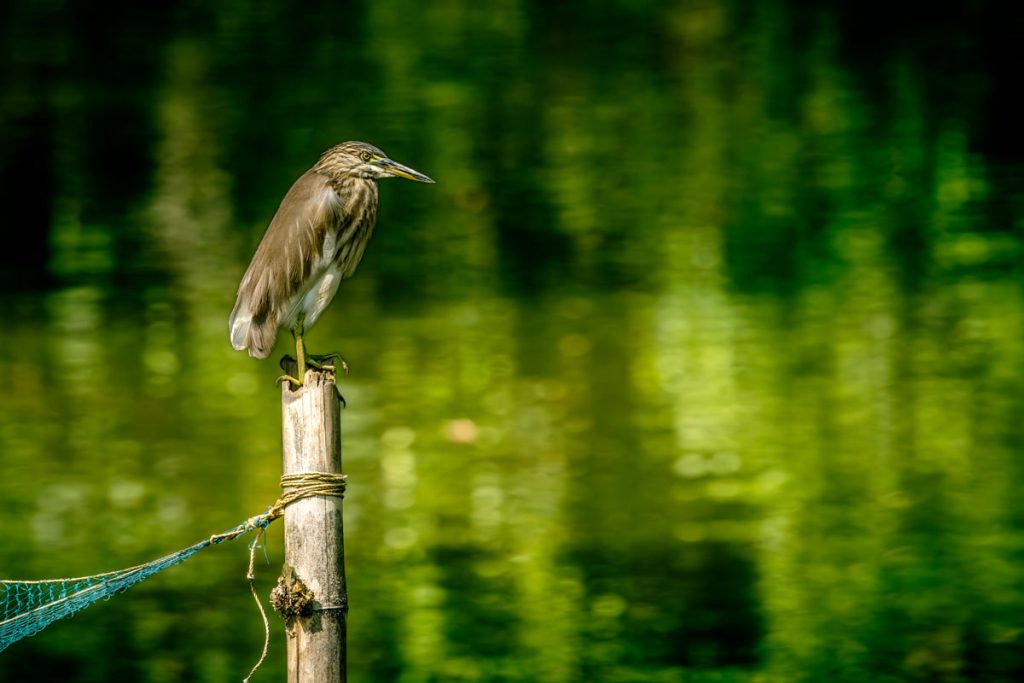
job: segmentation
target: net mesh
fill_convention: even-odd
[[[253,530],[265,528],[279,514],[273,510],[248,520],[223,533],[215,535],[191,546],[138,566],[84,577],[28,581],[0,580],[0,652],[21,639],[37,633],[55,621],[68,616],[100,600],[107,599],[169,567],[181,563],[206,547],[236,538]]]
[[[284,474],[280,479],[284,493],[265,513],[250,518],[233,528],[178,551],[138,566],[85,577],[28,581],[0,580],[0,652],[19,640],[37,633],[55,621],[68,616],[100,600],[107,599],[169,567],[182,562],[206,547],[234,539],[251,531],[265,528],[274,520],[282,515],[286,506],[300,499],[317,496],[344,498],[346,475],[339,473],[315,472]],[[255,592],[253,570],[255,540],[250,548],[250,565],[248,577],[253,595],[263,614],[263,608]],[[269,630],[264,613],[264,622],[269,640]]]

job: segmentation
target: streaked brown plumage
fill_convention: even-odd
[[[266,358],[274,346],[279,328],[288,328],[295,334],[299,369],[297,378],[286,378],[300,386],[305,368],[304,331],[313,325],[333,298],[341,281],[354,274],[376,223],[379,205],[377,179],[389,177],[400,177],[432,184],[431,178],[391,160],[378,148],[363,142],[346,142],[329,149],[314,166],[297,180],[281,202],[241,281],[229,324],[231,343],[236,350],[248,350],[251,357]]]

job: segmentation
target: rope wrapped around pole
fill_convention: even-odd
[[[317,472],[301,472],[281,475],[280,484],[284,491],[281,497],[272,507],[270,511],[276,518],[282,515],[286,506],[300,499],[316,496],[322,496],[344,498],[346,486],[347,475],[339,473]]]
[[[284,493],[264,514],[249,519],[244,526],[249,530],[259,527],[264,530],[270,522],[282,516],[287,506],[301,499],[317,496],[344,498],[347,475],[339,473],[315,472],[304,472],[283,475],[279,481]],[[269,651],[270,627],[266,612],[258,596],[255,585],[255,552],[259,536],[250,545],[250,560],[247,578],[251,592],[261,614],[265,629],[265,640],[261,656],[242,683],[248,683],[264,662]],[[223,534],[224,538],[211,537],[211,543],[217,543],[225,539],[229,534]]]

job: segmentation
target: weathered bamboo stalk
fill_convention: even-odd
[[[313,599],[311,615],[292,617],[288,623],[287,662],[289,683],[338,683],[346,681],[346,663],[347,597],[344,566],[342,499],[338,497],[315,496],[299,500],[287,506],[284,513],[285,572],[305,585]],[[306,376],[304,385],[294,392],[289,382],[282,382],[283,440],[283,474],[311,472],[341,473],[341,445],[340,402],[333,375],[311,369]],[[294,364],[285,371],[296,372]]]

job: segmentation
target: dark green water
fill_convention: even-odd
[[[382,220],[362,266],[308,337],[313,351],[342,350],[352,368],[343,416],[352,681],[516,681],[574,682],[1011,681],[1024,679],[1024,400],[1024,293],[1020,135],[1005,106],[1014,87],[1008,24],[983,3],[934,6],[925,16],[871,2],[830,9],[813,3],[607,2],[588,5],[383,2],[287,9],[268,3],[189,3],[173,9],[126,4],[107,15],[86,4],[22,3],[3,7],[0,24],[0,167],[7,238],[0,259],[0,505],[0,577],[76,576],[131,566],[190,544],[263,510],[278,494],[280,424],[276,365],[231,351],[225,323],[247,260],[289,184],[331,143],[364,138],[438,181],[433,187],[391,180],[382,186]],[[217,547],[0,654],[2,681],[241,681],[261,650],[264,628],[246,587],[247,549],[242,542]],[[257,569],[262,594],[271,589],[282,558],[279,524]],[[284,680],[284,630],[276,622],[270,655],[255,681]]]

